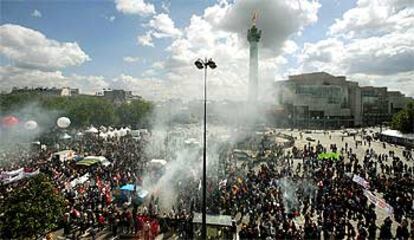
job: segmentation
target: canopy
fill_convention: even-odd
[[[72,150],[65,150],[61,151],[53,153],[53,156],[58,156],[60,161],[72,160],[75,155],[75,152]]]
[[[89,133],[95,133],[95,134],[99,132],[99,130],[92,126],[84,132]]]
[[[341,155],[338,153],[332,152],[329,152],[325,153],[320,153],[318,156],[318,160],[327,160],[325,159],[339,160]]]
[[[131,192],[134,191],[135,186],[136,188],[137,196],[142,199],[144,199],[149,193],[148,191],[139,186],[137,186],[133,184],[126,184],[119,189],[122,190]]]
[[[70,134],[65,133],[60,137],[60,139],[64,139],[64,140],[73,138],[69,135]]]
[[[3,126],[8,128],[16,125],[21,121],[18,118],[12,115],[11,115],[4,117],[2,120],[2,124]]]
[[[76,165],[91,166],[95,164],[100,163],[104,166],[106,166],[110,165],[110,162],[103,156],[87,156],[89,157],[85,157],[84,159],[77,162]]]
[[[119,189],[129,191],[134,191],[134,189],[135,185],[133,184],[127,184],[123,186]]]
[[[167,161],[163,159],[152,159],[150,162],[150,164],[159,165],[165,166],[167,163]]]
[[[81,166],[87,166],[87,167],[91,166],[100,162],[99,160],[95,159],[84,159],[79,161],[75,164]]]

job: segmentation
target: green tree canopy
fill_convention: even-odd
[[[0,238],[7,239],[11,239],[32,238],[42,234],[56,227],[58,223],[63,217],[65,206],[64,198],[60,193],[56,191],[51,181],[42,173],[27,180],[23,187],[19,187],[12,190],[12,192],[7,195],[6,199],[0,200]]]
[[[414,131],[414,103],[410,102],[407,106],[407,107],[402,110],[394,115],[391,124],[391,128],[397,130],[398,130],[404,133],[413,133]]]
[[[76,96],[68,97],[46,96],[34,93],[15,93],[0,95],[0,117],[10,114],[16,114],[26,119],[32,117],[36,120],[36,116],[40,114],[34,110],[31,114],[30,110],[39,107],[53,114],[48,114],[55,117],[64,116],[69,117],[72,123],[71,127],[83,127],[91,125],[99,126],[104,125],[115,125],[148,126],[148,122],[153,106],[150,102],[143,100],[135,100],[118,105],[100,97],[92,96]]]
[[[153,105],[149,102],[141,100],[135,100],[133,101],[124,103],[120,105],[117,109],[117,115],[119,118],[121,123],[135,127],[138,125],[146,127],[147,125],[148,127],[148,121],[153,108]]]

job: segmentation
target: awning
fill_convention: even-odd
[[[339,160],[341,155],[338,153],[332,152],[329,152],[325,153],[320,153],[318,156],[318,160],[326,160],[328,159]]]
[[[86,157],[82,160],[79,161],[75,164],[80,165],[87,166],[91,166],[97,163],[101,163],[103,166],[107,166],[111,164],[104,156],[90,156]]]
[[[97,159],[84,159],[79,161],[75,164],[77,165],[82,166],[88,166],[88,167],[98,163],[101,162]]]

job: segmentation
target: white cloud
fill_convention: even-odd
[[[123,59],[123,61],[129,63],[133,63],[139,61],[140,59],[139,57],[125,56]]]
[[[349,10],[343,14],[342,18],[336,19],[335,23],[330,27],[329,34],[333,35],[336,34],[342,34],[347,37],[362,36],[377,34],[381,34],[392,31],[397,30],[410,28],[414,22],[414,2],[409,0],[358,0],[356,7]]]
[[[116,18],[115,16],[111,16],[109,18],[108,16],[108,20],[111,22],[114,22]]]
[[[181,36],[182,32],[176,27],[174,21],[170,18],[168,14],[162,13],[152,17],[152,18],[147,24],[142,25],[150,29],[144,34],[146,35],[141,35],[137,37],[138,43],[143,46],[147,46],[154,47],[153,37],[157,39],[164,38],[172,38],[174,39]]]
[[[198,98],[202,97],[202,72],[197,70],[194,66],[194,60],[200,57],[213,57],[219,67],[208,72],[209,97],[216,99],[246,99],[249,67],[249,50],[246,39],[247,30],[251,27],[251,15],[254,8],[259,11],[258,27],[263,30],[259,53],[259,87],[264,94],[270,89],[270,85],[278,74],[288,63],[287,59],[279,54],[292,54],[297,52],[298,46],[288,38],[299,32],[306,26],[316,21],[319,4],[315,1],[300,1],[301,5],[288,2],[282,3],[278,1],[255,1],[238,1],[232,2],[222,1],[206,9],[202,15],[193,15],[188,26],[183,29],[181,36],[177,37],[166,49],[169,54],[166,60],[156,63],[157,67],[155,72],[149,72],[154,76],[158,72],[160,78],[166,79],[162,84],[169,84],[169,91],[176,97]],[[261,97],[266,95],[261,93]]]
[[[39,10],[35,9],[31,14],[32,17],[41,18],[42,16],[41,12]]]
[[[283,47],[282,51],[287,54],[292,54],[296,52],[299,48],[297,44],[293,41],[292,40],[288,40],[283,43]]]
[[[372,37],[360,39],[355,39],[347,43],[335,38],[331,38],[314,43],[305,43],[300,59],[301,64],[304,71],[314,71],[323,70],[343,74],[352,74],[357,73],[381,75],[390,75],[403,72],[408,72],[414,70],[414,31],[409,31],[405,33],[391,33],[378,37]]]
[[[246,43],[246,37],[247,27],[252,25],[252,12],[257,11],[259,16],[257,20],[257,27],[262,30],[262,36],[261,41],[262,47],[277,52],[288,37],[301,31],[304,27],[317,21],[317,14],[320,4],[316,1],[299,0],[297,1],[264,1],[260,0],[242,1],[231,3],[224,1],[206,9],[204,13],[204,18],[216,29],[237,33],[241,40]]]
[[[175,27],[175,25],[173,21],[169,16],[168,14],[162,13],[157,15],[156,15],[149,21],[148,25],[153,31],[153,36],[157,38],[175,37],[179,37],[181,35],[181,31]]]
[[[19,67],[49,70],[56,70],[71,66],[79,65],[86,61],[90,61],[90,57],[84,52],[82,50],[76,42],[60,42],[46,38],[43,34],[35,30],[18,25],[9,24],[0,25],[0,34],[1,38],[0,43],[0,54],[11,60],[15,66]]]
[[[147,3],[143,0],[115,0],[116,8],[119,11],[125,14],[136,14],[142,16],[149,16],[155,14],[155,9],[153,4],[149,3]]]
[[[94,93],[98,90],[111,86],[105,81],[104,77],[100,76],[86,76],[74,74],[65,77],[61,71],[48,71],[48,72],[35,69],[29,69],[21,68],[10,66],[0,66],[0,89],[5,90],[9,90],[14,87],[64,87],[79,88],[84,93]]]
[[[152,32],[150,31],[149,30],[146,34],[138,36],[137,38],[138,44],[142,45],[143,46],[147,46],[154,47],[154,44],[152,38]]]
[[[144,78],[136,78],[132,76],[126,74],[122,74],[114,79],[110,82],[110,87],[114,89],[127,89],[145,98],[150,99],[159,99],[160,97],[164,97],[168,94],[168,90],[166,85],[160,79],[148,77]]]
[[[414,30],[411,25],[414,21],[414,5],[412,1],[393,0],[375,1],[358,0],[356,7],[349,10],[330,27],[329,33],[330,37],[314,43],[305,43],[298,59],[300,64],[299,72],[320,71],[326,71],[336,75],[341,74],[364,85],[387,86],[394,90],[398,90],[413,95],[414,91]],[[404,81],[400,79],[411,79],[411,81]]]

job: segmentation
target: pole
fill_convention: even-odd
[[[203,143],[203,163],[202,190],[202,227],[201,236],[203,240],[207,239],[206,232],[206,131],[207,117],[206,113],[207,103],[207,87],[206,83],[207,75],[207,64],[205,64],[204,68],[205,72],[204,77],[204,122]]]

